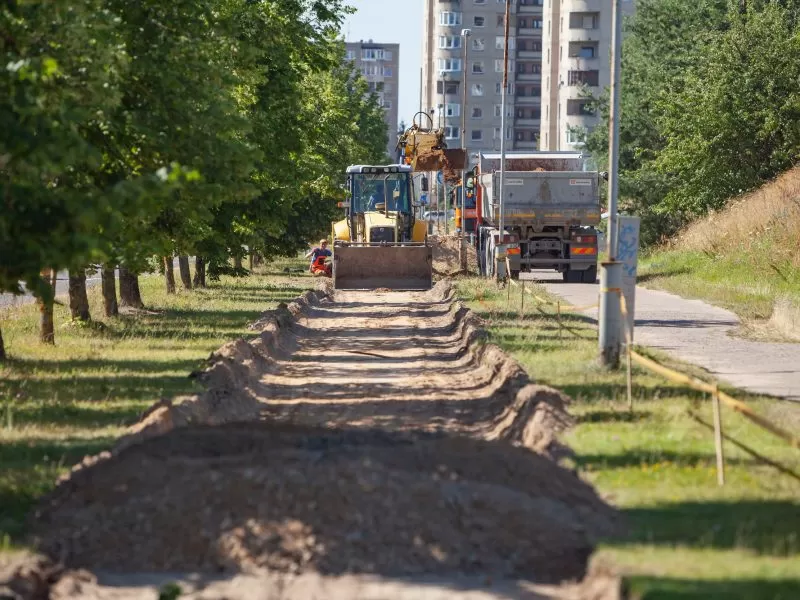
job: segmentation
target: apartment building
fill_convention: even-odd
[[[544,0],[544,21],[542,41],[544,51],[542,68],[543,72],[541,129],[539,139],[541,149],[550,151],[571,150],[581,146],[583,137],[600,123],[600,117],[592,108],[592,98],[599,97],[605,87],[610,85],[610,56],[613,28],[612,2],[608,0]],[[623,13],[632,13],[635,7],[634,0],[622,0]]]
[[[399,44],[388,44],[362,40],[358,42],[346,43],[346,59],[353,62],[356,68],[367,80],[370,91],[376,93],[380,102],[384,109],[388,136],[387,153],[393,158],[396,153],[399,105]]]
[[[542,72],[542,50],[543,0],[512,0],[509,45],[509,82],[506,106],[506,131],[501,133],[501,99],[504,56],[504,33],[506,0],[426,0],[424,22],[421,110],[433,115],[434,124],[445,128],[448,146],[459,147],[464,143],[469,155],[481,151],[500,150],[501,135],[506,135],[506,148],[510,150],[536,150],[540,127]],[[466,115],[466,130],[462,138],[462,115]],[[470,30],[470,36],[462,35],[464,30]]]

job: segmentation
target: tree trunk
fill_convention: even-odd
[[[4,362],[7,358],[2,335],[2,331],[0,328],[0,362]]]
[[[140,309],[144,308],[138,281],[138,275],[121,266],[119,269],[119,279],[120,305],[133,308]]]
[[[91,319],[87,292],[86,287],[86,272],[84,268],[69,271],[69,305],[72,319],[87,322]]]
[[[174,272],[173,256],[164,256],[163,261],[165,273],[166,290],[167,294],[174,294],[176,290]]]
[[[179,267],[180,277],[184,288],[188,290],[192,289],[191,273],[190,271],[189,256],[179,256]]]
[[[55,343],[54,338],[54,318],[53,314],[54,298],[52,296],[48,302],[41,298],[37,298],[37,303],[39,307],[40,315],[40,342],[53,345]],[[52,269],[45,269],[40,273],[47,282],[52,288],[53,276]],[[53,296],[55,293],[55,289],[53,289]]]
[[[235,256],[234,257],[234,268],[238,271],[242,270],[243,268],[242,257],[239,255]]]
[[[101,286],[104,304],[105,317],[113,317],[118,316],[119,312],[116,291],[115,269],[113,265],[107,265],[103,264],[101,270]]]
[[[252,254],[249,254],[249,270],[252,271],[254,267],[254,258]]]
[[[196,257],[195,270],[194,280],[193,283],[195,288],[206,288],[205,273],[205,264],[204,260],[200,257]]]

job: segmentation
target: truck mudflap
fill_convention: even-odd
[[[394,290],[429,290],[432,286],[433,247],[423,243],[410,243],[401,245],[361,244],[334,246],[333,275],[334,289],[351,290],[365,290],[383,288]]]

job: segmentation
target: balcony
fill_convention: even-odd
[[[520,27],[517,30],[517,37],[533,37],[542,38],[542,28]]]
[[[519,4],[517,11],[520,14],[542,14],[544,8],[540,5],[526,4]]]
[[[537,150],[537,141],[514,141],[514,149],[521,149]]]
[[[514,122],[516,126],[523,127],[530,127],[538,129],[540,125],[540,119],[524,118],[517,118]]]
[[[517,59],[542,59],[542,52],[540,51],[522,50],[518,50],[516,55]]]
[[[537,95],[533,96],[515,96],[515,103],[518,105],[533,105],[540,104],[541,100],[541,96]]]
[[[522,82],[541,83],[541,74],[539,73],[534,74],[530,73],[516,73],[516,82]]]

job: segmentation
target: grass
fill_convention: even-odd
[[[686,599],[728,598],[769,599],[800,597],[800,481],[761,464],[730,444],[726,444],[726,486],[716,484],[715,453],[712,433],[686,415],[694,405],[703,418],[711,423],[711,407],[703,395],[638,370],[634,374],[635,411],[628,412],[624,373],[607,371],[597,366],[596,327],[581,315],[564,315],[564,322],[575,334],[560,332],[554,315],[545,308],[536,309],[528,296],[525,319],[520,318],[520,288],[511,287],[511,298],[485,280],[466,279],[458,282],[461,297],[486,319],[492,340],[510,352],[538,382],[559,388],[574,399],[570,410],[577,424],[565,439],[575,452],[574,466],[606,499],[621,510],[629,524],[629,533],[624,539],[604,542],[596,559],[609,560],[626,574],[633,591],[646,600],[673,598]],[[800,473],[800,453],[731,412],[724,409],[725,433]],[[763,414],[778,418],[785,424],[799,415],[781,402],[728,390]],[[648,352],[661,362],[699,376],[703,373]],[[540,287],[536,294],[548,296]]]
[[[56,346],[40,345],[37,337],[38,315],[35,306],[29,305],[0,311],[0,321],[10,360],[0,366],[0,518],[0,545],[15,546],[24,532],[24,518],[37,497],[53,488],[56,478],[83,457],[106,450],[143,411],[160,398],[189,394],[199,390],[189,373],[200,368],[211,352],[232,339],[253,335],[245,327],[264,311],[292,299],[313,285],[311,278],[303,274],[285,275],[284,270],[304,267],[296,261],[282,261],[244,279],[224,278],[206,288],[166,295],[161,277],[142,277],[141,288],[148,311],[109,319],[100,318],[102,307],[99,287],[89,289],[91,309],[96,321],[91,327],[71,325],[67,308],[56,306]]]
[[[723,211],[711,214],[687,227],[677,238],[644,258],[640,267],[640,279],[646,286],[668,290],[686,297],[702,299],[735,312],[745,323],[745,335],[761,338],[770,338],[782,341],[800,341],[800,202],[800,166],[788,172],[760,189],[735,200]]]

